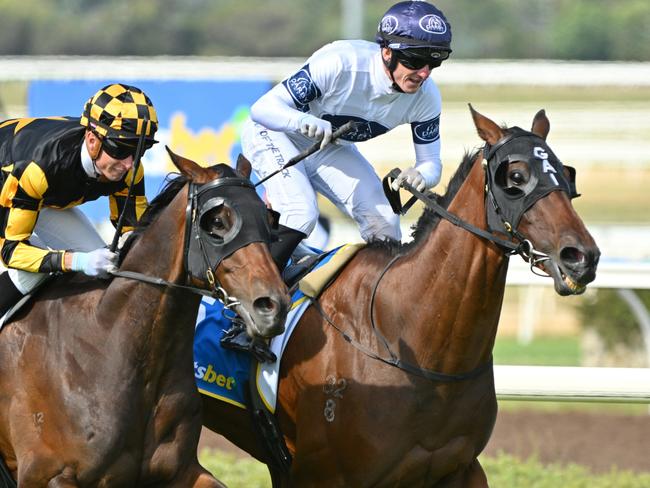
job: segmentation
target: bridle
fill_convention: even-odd
[[[222,302],[226,311],[240,304],[237,298],[229,295],[216,278],[213,271],[226,258],[238,250],[253,242],[270,242],[270,231],[264,204],[258,197],[250,180],[238,177],[223,177],[204,184],[189,182],[188,197],[185,220],[184,257],[184,265],[187,283],[197,280],[208,284],[208,289],[170,282],[164,279],[130,271],[115,270],[112,275],[164,287],[183,290],[193,293],[214,298]],[[214,209],[223,205],[228,206],[234,214],[234,222],[229,231],[222,236],[218,236],[206,229],[206,221]]]
[[[488,229],[484,230],[466,222],[439,204],[432,193],[423,193],[405,183],[402,187],[414,195],[402,206],[398,192],[391,190],[391,183],[400,173],[399,169],[393,169],[383,180],[384,191],[394,212],[403,216],[417,199],[436,214],[453,224],[497,245],[507,257],[516,253],[529,264],[532,273],[547,276],[539,272],[537,265],[549,259],[548,255],[534,248],[533,244],[517,228],[521,216],[537,201],[553,191],[565,191],[571,199],[579,196],[575,184],[575,169],[564,165],[557,159],[541,137],[513,126],[507,134],[492,146],[486,143],[482,150],[482,163],[485,175],[485,194]],[[500,185],[497,175],[508,164],[515,161],[523,161],[529,164],[529,168],[537,174],[549,167],[553,170],[552,179],[546,180],[535,174],[535,184],[523,192],[507,194]],[[531,150],[515,154],[505,151],[513,142],[529,146]],[[534,153],[541,154],[540,147],[547,157],[541,164],[536,158]],[[524,202],[512,211],[513,203],[519,200]],[[565,177],[562,170],[566,168],[570,177]],[[499,233],[508,235],[509,239],[500,238]],[[539,169],[540,164],[545,165],[543,170]]]

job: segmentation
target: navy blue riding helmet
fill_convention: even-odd
[[[380,46],[392,49],[390,61],[384,61],[392,77],[398,61],[405,67],[409,69],[422,69],[426,64],[432,69],[439,66],[450,55],[452,34],[450,25],[442,12],[433,5],[425,1],[417,0],[399,2],[391,7],[384,15],[379,23],[376,41]]]

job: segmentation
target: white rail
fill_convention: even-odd
[[[199,80],[222,79],[267,79],[279,81],[304,64],[305,58],[273,58],[170,56],[147,57],[19,56],[0,56],[0,81],[15,80],[58,79],[102,79],[109,76],[113,79],[164,79]],[[436,82],[440,84],[570,86],[650,86],[650,62],[590,62],[535,60],[461,60],[451,59],[445,63],[445,69],[436,74]]]
[[[610,368],[576,367],[526,366],[509,366],[499,365],[494,367],[495,385],[497,396],[500,400],[557,401],[578,402],[634,403],[650,404],[650,368]]]

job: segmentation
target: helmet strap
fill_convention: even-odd
[[[400,93],[404,93],[403,91],[396,82],[394,78],[394,72],[397,66],[398,60],[394,53],[394,49],[391,49],[391,58],[387,61],[381,52],[382,60],[388,71],[392,82],[392,88],[396,91]]]

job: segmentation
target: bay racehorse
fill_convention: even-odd
[[[504,293],[509,254],[517,252],[531,263],[531,270],[549,273],[560,296],[581,293],[594,278],[600,251],[570,202],[575,193],[575,171],[558,160],[545,141],[550,125],[543,110],[534,117],[531,133],[516,127],[504,128],[470,108],[474,124],[486,147],[465,157],[443,196],[422,195],[428,206],[415,227],[411,244],[372,243],[357,253],[337,278],[306,311],[288,343],[281,364],[276,414],[293,461],[288,474],[280,475],[272,469],[274,485],[305,487],[486,487],[489,483],[477,458],[489,440],[498,413],[492,367],[492,354]],[[220,433],[262,461],[269,462],[267,454],[257,444],[246,411],[204,396],[204,425]]]
[[[224,164],[205,168],[169,152],[182,175],[172,180],[149,207],[115,278],[108,282],[66,274],[58,278],[0,332],[0,452],[5,463],[5,485],[12,486],[8,473],[22,487],[207,487],[223,486],[198,464],[196,452],[201,426],[201,405],[193,376],[192,341],[197,310],[201,291],[219,296],[245,320],[251,334],[265,336],[282,331],[290,298],[267,248],[270,232],[266,209],[249,181]]]

